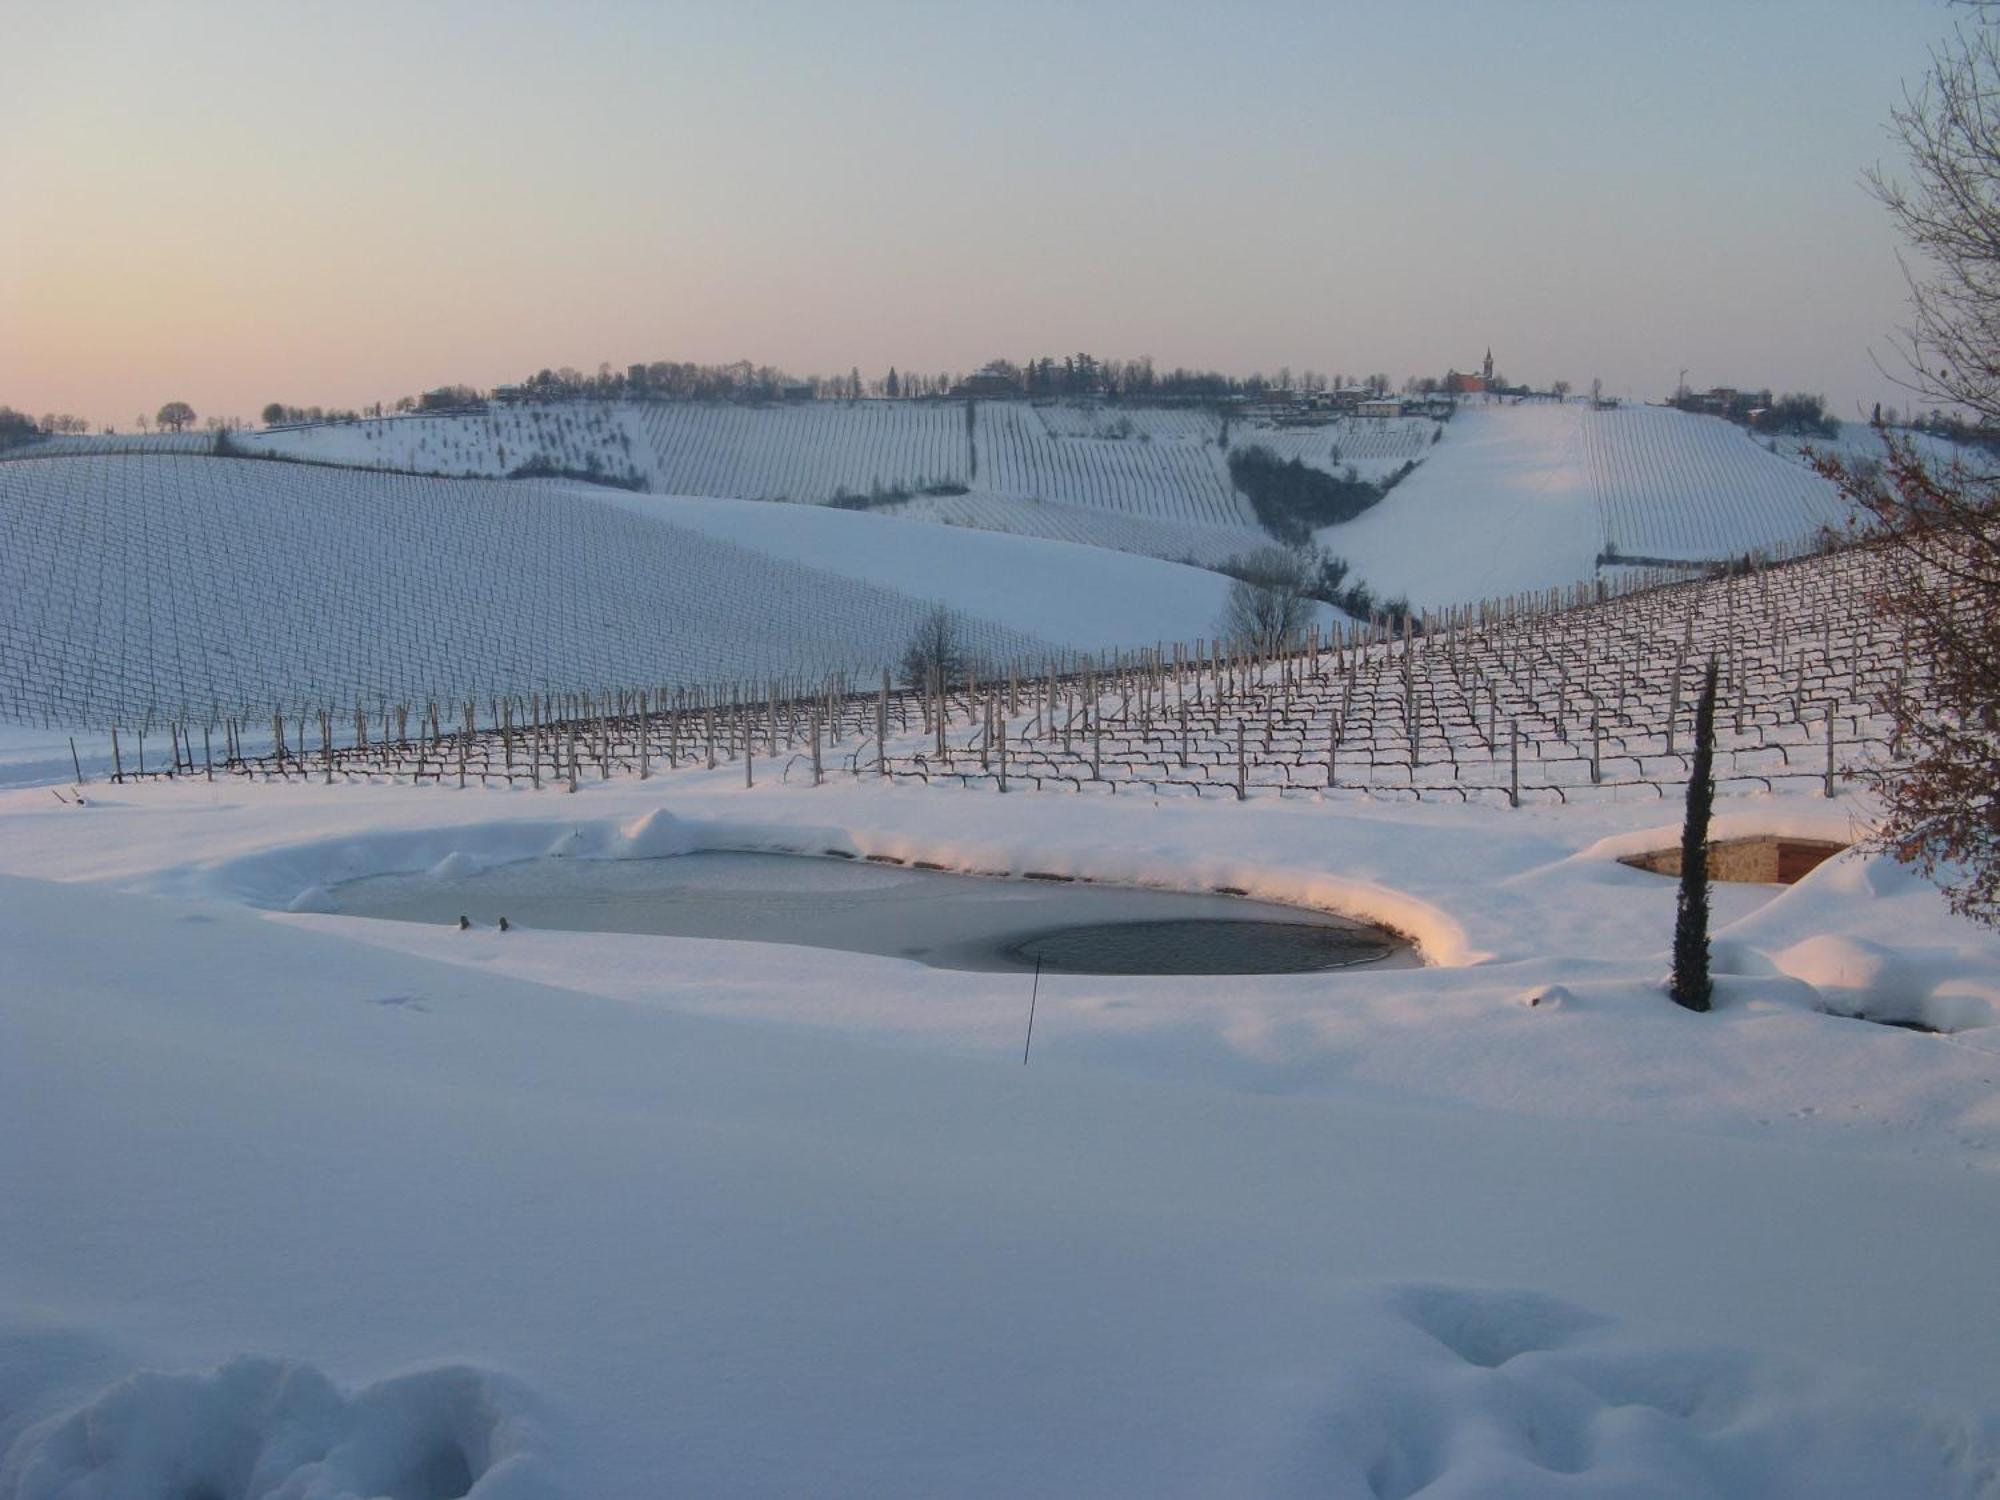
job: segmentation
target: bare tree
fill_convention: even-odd
[[[924,688],[941,678],[948,685],[965,676],[970,659],[960,622],[954,612],[941,604],[933,607],[923,618],[909,639],[900,665],[901,677],[910,686]]]
[[[1912,180],[1904,182],[1878,167],[1867,174],[1870,187],[1925,265],[1903,267],[1910,286],[1912,321],[1902,332],[1901,352],[1908,367],[1907,384],[1931,402],[1964,406],[1990,421],[2000,414],[2000,95],[2000,5],[1975,4],[1973,23],[1933,50],[1930,73],[1891,113],[1892,131],[1904,147]]]
[[[1817,466],[1855,500],[1880,531],[1885,568],[1876,604],[1907,633],[1912,670],[1891,683],[1881,704],[1893,723],[1889,756],[1861,774],[1884,802],[1885,814],[1871,841],[1940,884],[1959,913],[1990,924],[2000,923],[2000,485],[1993,474],[1961,460],[1942,465],[1927,463],[1908,437],[1885,436],[1889,456],[1880,463],[1821,457]]]
[[[190,405],[183,401],[170,401],[160,408],[155,419],[158,426],[179,433],[196,420],[196,413]]]
[[[1311,557],[1302,551],[1270,546],[1233,559],[1226,570],[1233,575],[1220,626],[1225,637],[1250,644],[1260,652],[1271,653],[1298,639],[1311,619],[1315,602],[1310,592],[1318,572]]]
[[[1908,633],[1912,671],[1895,683],[1882,704],[1894,726],[1887,760],[1865,774],[1886,808],[1873,842],[1941,884],[1956,911],[1987,923],[2000,923],[2000,475],[1986,456],[1927,463],[1911,438],[1883,434],[1888,456],[1880,464],[1821,456],[1817,466],[1849,496],[1878,533],[1888,566],[1878,605]],[[1890,116],[1908,159],[1908,183],[1876,169],[1869,184],[1921,260],[1906,267],[1912,312],[1901,342],[1909,386],[1930,400],[1973,411],[1983,432],[2000,425],[2000,30],[2000,7],[1978,4],[1971,22],[1933,51],[1931,72]]]

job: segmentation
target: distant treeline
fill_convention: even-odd
[[[1770,390],[1744,391],[1724,388],[1698,393],[1683,388],[1675,392],[1670,404],[1684,411],[1714,415],[1762,433],[1835,438],[1839,436],[1840,422],[1825,411],[1823,399],[1815,394],[1789,393],[1774,397]]]
[[[1877,404],[1870,424],[1878,428],[1895,429],[1899,427],[1945,439],[1961,445],[1980,448],[1988,452],[2000,453],[2000,429],[1986,423],[1970,421],[1934,408],[1926,413],[1912,413],[1900,422],[1897,410],[1891,406],[1886,412]]]
[[[570,367],[544,368],[489,393],[465,384],[444,386],[421,397],[406,396],[393,404],[398,411],[475,405],[491,396],[534,403],[632,399],[758,402],[790,400],[927,399],[961,395],[1205,401],[1287,390],[1310,394],[1343,387],[1381,392],[1391,388],[1387,374],[1351,376],[1285,368],[1243,376],[1183,367],[1160,370],[1149,356],[1129,360],[1107,359],[1081,352],[1059,356],[1036,356],[1020,364],[1004,358],[990,361],[971,377],[960,371],[923,372],[893,367],[878,375],[864,376],[857,367],[842,375],[799,374],[744,360],[719,365],[666,360],[615,368],[606,361],[592,374]],[[314,420],[313,410],[276,406],[279,420]]]

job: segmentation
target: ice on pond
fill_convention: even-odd
[[[1288,973],[1372,965],[1412,966],[1418,961],[1407,943],[1381,928],[1331,914],[1235,897],[1072,882],[1016,881],[821,857],[733,852],[708,852],[662,858],[623,860],[529,859],[468,872],[461,867],[353,879],[328,892],[319,909],[348,915],[442,924],[497,925],[504,916],[510,928],[618,932],[788,943],[914,959],[934,967],[980,971],[1051,970],[1121,974]]]

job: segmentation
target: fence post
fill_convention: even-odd
[[[1520,804],[1519,787],[1519,738],[1518,721],[1510,718],[1510,807],[1518,808]]]
[[[933,667],[931,675],[931,682],[935,698],[934,710],[935,730],[935,753],[940,762],[946,762],[947,741],[945,719],[947,685],[943,665]]]
[[[1236,747],[1237,753],[1236,799],[1240,802],[1247,798],[1246,782],[1245,729],[1243,719],[1239,716]]]
[[[1681,662],[1677,661],[1672,682],[1669,710],[1666,729],[1666,754],[1672,756],[1675,752],[1677,722],[1681,701]]]
[[[886,740],[888,721],[888,704],[890,689],[890,675],[888,669],[884,667],[877,705],[877,768],[879,777],[887,778],[886,756]]]
[[[1835,718],[1836,704],[1835,700],[1828,700],[1827,705],[1826,738],[1826,768],[1824,782],[1824,796],[1829,799],[1835,797]]]

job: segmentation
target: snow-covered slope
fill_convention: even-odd
[[[1231,581],[1210,570],[1052,540],[915,524],[889,516],[802,505],[604,492],[611,504],[759,552],[916,596],[945,599],[972,616],[1007,623],[1053,642],[1086,649],[1132,646],[1217,632]]]
[[[1627,556],[1714,560],[1780,542],[1797,543],[1846,520],[1848,509],[1832,486],[1802,465],[1773,453],[1742,429],[1716,418],[1690,415],[1665,407],[1627,406],[1600,412],[1576,405],[1585,462],[1598,507],[1604,549]]]
[[[239,437],[243,448],[336,463],[438,474],[499,477],[529,463],[602,474],[658,493],[825,502],[840,497],[957,489],[1048,502],[1117,519],[1241,529],[1255,520],[1230,481],[1221,416],[1195,408],[1110,407],[1081,403],[865,401],[766,406],[707,403],[627,403],[501,408],[477,415],[414,417],[271,430]],[[1238,416],[1229,423],[1229,444],[1259,443],[1312,466],[1378,478],[1423,453],[1435,429],[1429,421],[1334,420],[1303,428]]]
[[[1473,404],[1460,412],[1414,473],[1359,519],[1320,531],[1321,545],[1341,556],[1381,595],[1407,595],[1417,606],[1459,603],[1571,582],[1592,576],[1601,554],[1687,561],[1724,559],[1751,550],[1803,543],[1849,514],[1833,487],[1796,461],[1773,453],[1730,423],[1664,408],[1628,407],[1599,412],[1582,403]]]
[[[1466,601],[1589,577],[1601,548],[1596,503],[1580,443],[1578,407],[1537,405],[1516,407],[1475,407],[1462,411],[1449,423],[1449,434],[1415,472],[1360,518],[1319,532],[1319,544],[1348,561],[1354,574],[1384,596],[1406,595],[1416,605]]]
[[[0,557],[0,639],[7,644],[0,710],[14,720],[81,727],[268,717],[273,707],[483,701],[494,693],[572,692],[871,670],[897,657],[926,607],[924,600],[738,547],[703,533],[622,512],[570,487],[429,480],[237,459],[143,457],[30,461],[0,465],[0,508],[11,543]],[[1047,650],[1046,642],[988,621],[969,622],[980,649],[1004,657]]]
[[[873,672],[898,659],[923,610],[940,601],[964,615],[976,649],[991,661],[1037,659],[1057,648],[1100,650],[1215,633],[1229,583],[1217,574],[1137,556],[809,506],[642,497],[571,483],[431,480],[319,466],[204,457],[123,456],[0,463],[0,521],[11,541],[0,557],[0,719],[69,729],[268,717],[272,709],[487,700],[496,693],[579,692]]]

